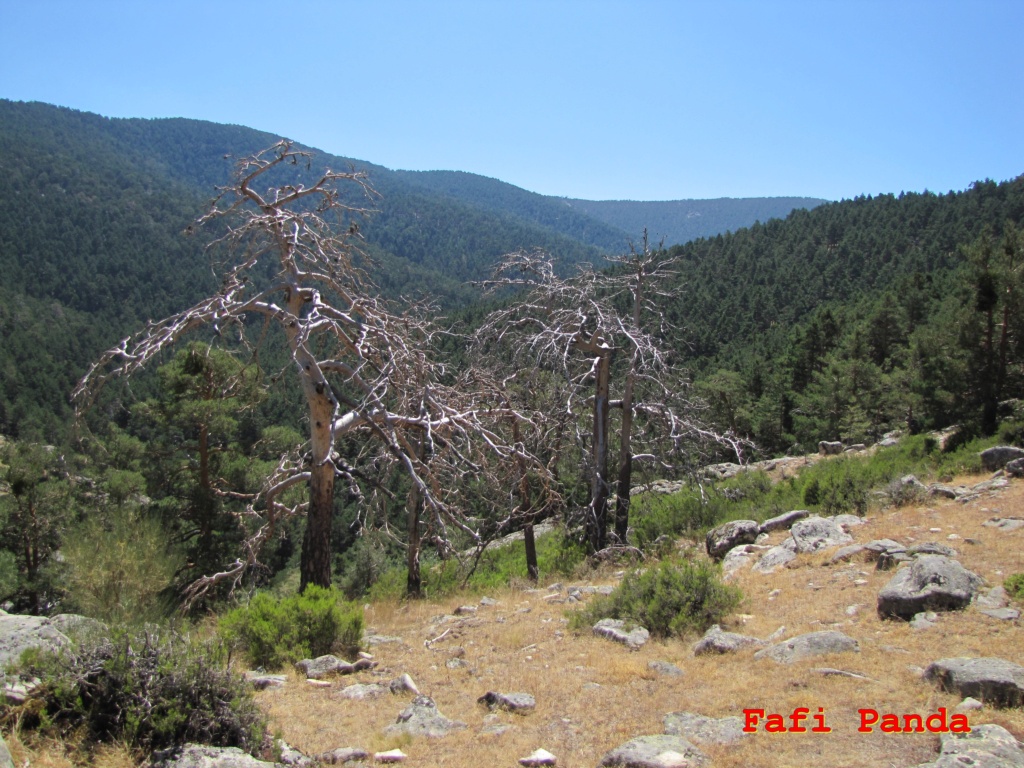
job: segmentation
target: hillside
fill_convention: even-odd
[[[814,198],[792,197],[773,197],[769,198],[725,198],[709,200],[633,201],[614,200],[598,201],[564,198],[551,198],[569,211],[582,213],[629,233],[640,232],[646,228],[653,242],[663,242],[666,247],[737,230],[758,222],[765,223],[772,219],[784,219],[794,210],[810,210],[829,201]]]

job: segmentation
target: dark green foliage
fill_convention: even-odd
[[[1004,588],[1008,594],[1017,599],[1024,599],[1024,573],[1016,573],[1006,578],[1003,583]]]
[[[704,631],[713,624],[718,623],[739,605],[741,595],[738,588],[721,583],[719,568],[707,560],[677,562],[663,561],[646,569],[629,572],[611,595],[595,597],[587,607],[571,614],[570,623],[573,628],[578,629],[591,626],[599,620],[605,618],[628,620],[646,628],[655,636],[666,637]]]
[[[40,678],[43,709],[37,725],[63,736],[84,729],[91,742],[122,741],[147,752],[192,742],[222,746],[236,746],[253,753],[262,743],[265,730],[264,718],[251,696],[251,686],[240,676],[224,668],[226,655],[221,645],[200,643],[185,636],[168,631],[84,642],[81,648],[56,654],[36,654],[22,672]]]
[[[999,440],[1004,443],[1020,447],[1024,447],[1024,422],[1005,422],[1000,426],[999,433]]]
[[[359,605],[343,601],[337,590],[308,585],[302,593],[282,598],[276,598],[264,592],[256,594],[247,605],[236,608],[220,619],[219,628],[221,635],[234,646],[242,649],[251,665],[272,669],[306,658],[313,658],[336,651],[343,654],[352,654],[359,650],[363,628],[363,612]]]

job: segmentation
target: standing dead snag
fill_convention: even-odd
[[[502,418],[505,412],[472,387],[440,384],[443,371],[426,356],[434,333],[424,308],[410,304],[399,311],[372,293],[373,286],[359,266],[358,234],[353,219],[368,211],[345,202],[337,186],[345,182],[370,199],[375,195],[362,173],[328,171],[304,184],[312,157],[284,141],[239,163],[233,185],[223,189],[199,224],[222,221],[227,231],[210,244],[213,251],[225,254],[220,264],[221,290],[189,309],[153,324],[104,354],[85,375],[73,394],[79,411],[88,405],[105,379],[134,374],[160,352],[194,330],[211,327],[221,340],[233,332],[238,344],[255,351],[274,324],[282,331],[302,389],[310,437],[305,457],[286,456],[245,510],[253,531],[242,556],[223,572],[200,579],[189,589],[192,600],[222,580],[240,580],[284,516],[305,512],[307,521],[301,556],[300,589],[310,584],[331,585],[331,527],[336,479],[344,480],[355,496],[371,502],[386,494],[384,481],[393,471],[404,473],[413,488],[417,539],[408,543],[418,561],[419,516],[439,547],[449,546],[448,529],[453,526],[475,540],[477,535],[463,520],[459,480],[484,471],[490,457],[512,462],[518,450],[489,428],[486,418]],[[354,461],[344,461],[334,448],[342,436],[357,436],[366,447]],[[263,317],[263,329],[255,346],[246,338],[250,320]],[[296,501],[289,492],[303,485],[309,490],[305,501]]]
[[[519,365],[543,365],[562,372],[569,386],[564,406],[577,424],[577,438],[581,445],[589,444],[587,468],[591,499],[584,513],[584,536],[591,555],[608,547],[608,506],[612,488],[610,471],[612,411],[620,411],[615,521],[615,543],[624,546],[628,529],[630,492],[634,462],[640,458],[659,463],[663,471],[678,472],[685,453],[700,455],[708,442],[726,443],[738,452],[740,445],[728,435],[719,435],[699,425],[700,404],[683,397],[684,379],[659,342],[659,337],[644,330],[644,313],[653,311],[662,323],[651,299],[656,293],[653,284],[668,273],[669,262],[650,247],[645,234],[641,251],[610,260],[620,268],[604,274],[585,266],[569,280],[558,277],[547,255],[540,251],[511,253],[498,264],[493,278],[483,284],[489,289],[508,287],[524,292],[509,308],[495,311],[477,334],[483,343],[512,343]],[[631,313],[623,316],[616,307],[620,293],[631,297]],[[579,421],[584,405],[591,411],[588,431],[581,427]],[[612,381],[623,381],[622,398],[612,398]],[[634,443],[643,446],[644,454],[635,453]]]

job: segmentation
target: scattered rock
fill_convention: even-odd
[[[535,710],[536,705],[535,698],[531,694],[519,692],[513,693],[501,693],[489,691],[478,699],[477,703],[487,706],[491,711],[498,709],[517,714],[526,714]]]
[[[295,667],[309,679],[318,680],[333,674],[340,674],[353,671],[355,666],[332,655],[325,655],[314,659],[305,659],[295,663]]]
[[[1004,470],[1007,476],[1017,478],[1024,477],[1024,459],[1019,458],[1011,461],[1005,465]]]
[[[1007,608],[1002,608],[984,609],[980,611],[983,614],[995,619],[1007,621],[1012,621],[1018,619],[1020,616],[1020,611],[1013,608],[1005,607]]]
[[[787,539],[781,544],[766,551],[752,568],[754,572],[765,574],[773,573],[777,569],[796,559],[796,545],[795,541],[792,537]]]
[[[907,554],[912,556],[929,555],[929,554],[942,555],[948,557],[953,557],[957,556],[957,552],[952,547],[936,542],[923,542],[923,543],[912,545],[906,549]]]
[[[415,695],[419,695],[419,691],[411,676],[406,673],[389,682],[389,689],[392,694],[397,694],[405,692],[411,693]]]
[[[754,543],[760,531],[760,525],[754,520],[734,520],[711,529],[706,535],[705,544],[708,555],[716,560],[721,560],[729,550],[742,544],[750,544]]]
[[[41,648],[54,651],[69,645],[69,638],[56,628],[49,619],[44,617],[12,614],[2,614],[0,618],[0,669],[19,661],[22,653],[29,648]]]
[[[679,736],[699,744],[729,744],[740,740],[746,735],[743,731],[743,721],[737,716],[728,717],[717,719],[689,712],[674,712],[666,715],[663,720],[665,734]]]
[[[982,523],[983,526],[992,527],[1004,532],[1009,532],[1024,528],[1024,519],[1015,517],[1004,518],[998,517],[994,517]]]
[[[998,477],[981,482],[973,486],[971,490],[977,493],[999,490],[1008,487],[1009,483],[1008,479],[1004,477]],[[967,495],[960,500],[969,499]]]
[[[187,744],[178,752],[170,750],[154,754],[151,764],[152,768],[274,768],[280,764],[258,760],[237,747],[215,747],[193,744]]]
[[[708,766],[710,761],[709,757],[684,738],[678,736],[662,735],[652,735],[635,738],[606,753],[599,764],[599,768],[688,768]]]
[[[1004,468],[1009,462],[1024,458],[1024,449],[1019,448],[1012,446],[997,446],[985,450],[980,453],[982,465],[986,471],[993,472]]]
[[[823,456],[838,455],[843,453],[844,447],[843,443],[839,441],[821,441],[818,445],[820,455]]]
[[[631,629],[627,630],[625,621],[616,619],[602,619],[595,624],[592,629],[594,634],[625,645],[631,650],[637,650],[649,640],[649,631],[642,627],[633,625]]]
[[[859,651],[859,645],[857,641],[841,632],[834,630],[826,630],[798,636],[779,644],[761,650],[754,654],[754,659],[762,659],[767,658],[780,663],[788,664],[802,659],[826,654]]]
[[[670,676],[683,676],[683,671],[677,666],[669,662],[660,660],[655,660],[648,663],[648,668],[659,674]]]
[[[941,555],[926,555],[916,559],[909,567],[898,570],[885,587],[879,592],[877,606],[879,616],[883,618],[897,618],[909,620],[919,613],[930,610],[939,611],[959,610],[967,606],[983,582],[981,578],[955,561]]]
[[[339,698],[343,698],[353,700],[364,700],[376,698],[381,696],[389,691],[384,686],[377,684],[355,684],[346,687],[335,695]]]
[[[916,630],[927,629],[935,626],[938,616],[935,612],[929,611],[916,614],[910,622],[910,627]]]
[[[975,711],[983,708],[983,703],[972,697],[967,697],[955,708],[954,712],[964,712]]]
[[[1003,586],[995,586],[988,590],[985,594],[976,596],[975,600],[975,604],[982,608],[1002,608],[1008,605],[1009,599]]]
[[[435,738],[439,738],[447,735],[453,731],[463,729],[467,727],[465,723],[447,718],[439,711],[433,699],[427,696],[420,695],[398,716],[396,723],[389,726],[384,730],[387,735],[400,735],[404,734],[415,737],[424,736]]]
[[[286,675],[269,675],[251,671],[245,673],[245,677],[253,686],[257,690],[273,689],[283,687],[287,681]]]
[[[527,768],[538,768],[541,766],[555,766],[557,759],[553,754],[542,748],[540,748],[528,756],[518,760],[519,764]]]
[[[374,753],[373,760],[376,762],[389,764],[403,762],[408,758],[400,749],[394,749],[392,750]]]
[[[469,605],[465,605],[455,608],[454,615],[458,616],[475,615],[478,609],[477,606]]]
[[[385,644],[403,644],[404,640],[400,637],[396,636],[391,636],[372,634],[364,635],[364,642],[369,646]]]
[[[360,748],[347,747],[345,748],[339,748],[332,751],[324,753],[319,756],[319,760],[324,763],[331,764],[343,764],[349,762],[364,761],[370,758],[371,754],[367,751]]]
[[[1014,736],[1001,726],[992,724],[974,725],[968,734],[940,734],[940,755],[935,761],[917,766],[918,768],[1024,768],[1024,752]]]
[[[757,638],[730,632],[724,632],[718,624],[711,627],[694,647],[694,655],[698,656],[716,653],[719,654],[734,653],[742,649],[754,646],[764,646],[765,642]]]
[[[752,565],[758,555],[770,549],[770,547],[762,546],[755,544],[748,544],[735,547],[726,554],[721,563],[723,578],[729,577],[744,568]]]
[[[847,562],[857,555],[865,551],[867,546],[859,544],[852,544],[841,548],[834,553],[828,560],[828,564],[835,564],[843,562]]]
[[[793,510],[764,521],[760,526],[760,532],[767,533],[777,530],[786,529],[790,529],[793,524],[799,520],[807,518],[810,514],[810,510]]]
[[[924,674],[925,679],[938,683],[944,690],[976,698],[987,704],[999,707],[1019,707],[1024,705],[1024,667],[1003,659],[991,657],[971,658],[959,657],[940,660],[929,665]]]
[[[485,596],[480,599],[480,605],[489,607],[497,605],[497,600]]]
[[[795,523],[790,530],[797,553],[809,553],[850,543],[854,539],[841,526],[836,518],[809,517]]]
[[[280,754],[280,762],[287,766],[291,766],[294,768],[316,768],[319,762],[305,755],[298,750],[293,748],[284,741],[279,739],[277,743]]]

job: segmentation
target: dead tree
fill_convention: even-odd
[[[630,492],[634,462],[643,458],[667,472],[678,471],[678,457],[711,442],[726,442],[739,451],[740,442],[703,427],[699,420],[700,403],[685,397],[685,380],[661,342],[665,326],[652,300],[657,294],[654,283],[668,274],[670,263],[648,244],[645,234],[641,250],[611,260],[619,269],[600,274],[584,264],[572,278],[559,277],[546,253],[519,251],[508,255],[496,266],[494,276],[483,284],[487,289],[510,288],[521,291],[508,307],[494,312],[477,334],[485,343],[506,342],[517,353],[517,365],[544,365],[562,372],[569,386],[564,407],[574,418],[580,445],[589,445],[587,465],[590,496],[584,519],[584,536],[589,553],[594,554],[608,547],[608,505],[613,486],[609,465],[611,453],[611,413],[620,410],[615,521],[616,544],[624,546],[629,522]],[[658,319],[657,335],[644,330],[644,314],[653,312]],[[630,313],[619,312],[620,293],[630,296]],[[622,381],[622,398],[612,398],[612,382]],[[584,410],[590,411],[588,419],[578,420]]]
[[[451,547],[449,531],[460,530],[472,541],[478,536],[465,522],[459,497],[462,479],[487,471],[488,461],[515,462],[518,450],[490,426],[497,419],[517,418],[487,394],[462,382],[443,383],[445,372],[427,356],[435,331],[425,308],[410,304],[398,309],[377,296],[362,267],[356,219],[368,211],[343,199],[338,184],[348,184],[369,203],[374,194],[363,173],[327,171],[304,184],[297,180],[277,187],[283,174],[308,169],[312,158],[284,141],[239,163],[233,184],[223,189],[199,225],[218,221],[227,229],[210,244],[219,256],[220,290],[185,311],[154,323],[101,356],[79,383],[73,396],[79,410],[87,406],[107,378],[135,374],[159,353],[198,328],[212,328],[218,337],[257,352],[274,324],[282,331],[295,372],[300,380],[310,434],[304,455],[285,455],[260,492],[248,500],[246,511],[252,533],[240,558],[222,572],[199,579],[188,592],[192,600],[227,578],[236,584],[257,561],[260,546],[274,535],[283,517],[306,513],[306,530],[301,553],[300,590],[308,584],[331,585],[331,532],[336,480],[341,479],[370,509],[374,500],[391,501],[385,478],[395,471],[404,473],[412,487],[408,498],[410,591],[418,591],[419,541],[427,530],[439,548]],[[364,447],[355,461],[342,459],[334,448],[342,436],[356,436]],[[258,340],[248,338],[253,319],[263,318]]]

